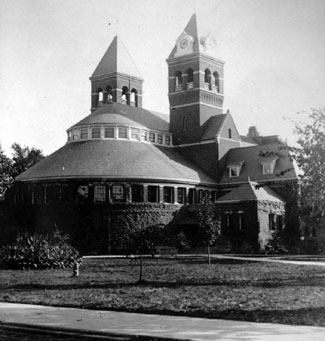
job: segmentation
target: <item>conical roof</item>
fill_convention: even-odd
[[[92,75],[91,78],[99,77],[104,75],[108,75],[116,72],[136,77],[142,80],[142,77],[130,54],[121,40],[118,36],[115,36],[112,42],[108,48],[105,53]]]

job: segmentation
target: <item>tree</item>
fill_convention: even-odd
[[[12,169],[12,160],[6,156],[0,145],[0,200],[3,200],[6,192],[11,186],[13,182]]]
[[[304,125],[296,123],[295,132],[298,137],[298,147],[293,148],[295,158],[299,167],[302,171],[301,178],[301,198],[302,218],[305,222],[306,226],[310,226],[316,230],[324,225],[325,211],[325,108],[323,109],[313,109],[308,116],[311,123]]]
[[[210,251],[210,247],[214,244],[221,232],[221,227],[218,219],[215,214],[215,208],[211,201],[210,196],[204,196],[201,200],[200,204],[196,213],[197,219],[199,223],[199,233],[198,237],[207,247],[208,256],[208,260],[209,266],[211,263]]]
[[[42,151],[34,147],[30,148],[25,146],[23,147],[19,144],[18,143],[14,143],[11,148],[13,149],[13,167],[12,176],[15,177],[17,176],[44,158]]]

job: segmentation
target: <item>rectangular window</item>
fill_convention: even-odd
[[[104,134],[105,138],[114,138],[115,136],[114,137],[114,132],[115,128],[113,127],[105,127],[105,131]]]
[[[173,192],[174,188],[172,187],[164,187],[163,192],[163,201],[166,203],[173,203]]]
[[[131,188],[132,198],[132,202],[143,202],[143,186],[141,185],[132,185]]]
[[[170,137],[168,134],[165,138],[165,143],[166,145],[170,145]]]
[[[112,197],[113,201],[124,201],[124,187],[121,185],[113,185],[112,188]]]
[[[269,230],[274,231],[275,229],[275,215],[273,214],[269,214]]]
[[[68,133],[68,141],[71,141],[72,139],[72,133],[70,130]]]
[[[76,129],[75,128],[72,132],[72,140],[78,140],[79,134],[78,130]]]
[[[272,164],[263,164],[263,174],[271,174],[273,173]]]
[[[97,128],[92,128],[92,138],[100,138],[100,135],[101,131],[100,127],[95,127]]]
[[[88,139],[88,128],[82,128],[80,131],[80,138],[83,139]]]
[[[128,137],[128,128],[120,127],[118,129],[118,137],[122,139],[127,139]]]
[[[177,202],[180,204],[184,204],[185,202],[185,197],[186,189],[184,188],[177,188]]]
[[[141,140],[140,139],[140,130],[135,128],[131,128],[131,139]]]
[[[190,188],[192,189],[189,189],[189,204],[195,204],[196,196],[196,190],[194,188]]]
[[[155,134],[151,132],[150,131],[149,138],[150,142],[155,143]]]
[[[144,141],[148,141],[148,132],[146,131],[141,131],[141,140]]]
[[[238,177],[239,175],[239,167],[234,166],[230,166],[229,169],[229,177]]]
[[[157,203],[159,202],[159,187],[157,186],[148,186],[148,202]]]
[[[95,186],[94,187],[94,202],[105,202],[106,200],[106,187],[101,185],[97,185]]]
[[[163,136],[160,134],[158,134],[158,144],[162,144],[163,142]]]

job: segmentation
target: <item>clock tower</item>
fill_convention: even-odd
[[[224,62],[216,57],[216,40],[212,34],[208,33],[204,35],[200,35],[197,24],[196,15],[194,14],[184,30],[177,40],[175,45],[167,60],[169,73],[169,89],[168,93],[170,106],[170,128],[174,138],[174,144],[177,145],[196,143],[200,142],[202,134],[204,130],[204,124],[213,116],[223,114],[224,86]]]

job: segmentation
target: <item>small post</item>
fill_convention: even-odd
[[[79,273],[81,272],[79,272],[81,260],[80,258],[77,258],[73,265],[73,277],[79,277]]]

